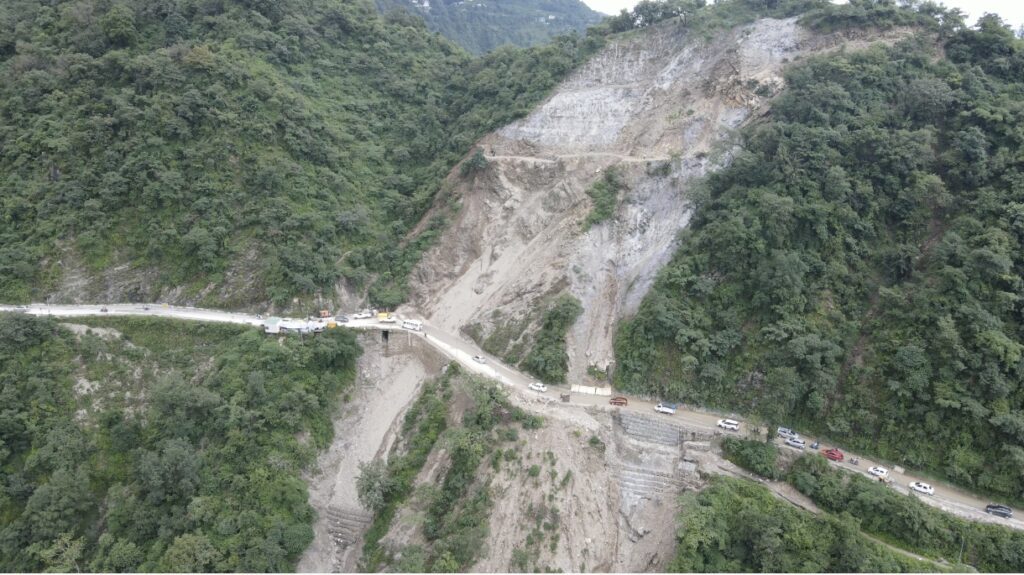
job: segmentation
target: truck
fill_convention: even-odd
[[[263,324],[265,333],[270,334],[276,334],[280,333],[281,329],[280,323],[282,318],[272,317],[264,320]]]
[[[678,404],[660,402],[654,408],[656,412],[662,413],[670,415],[674,415],[678,407]]]

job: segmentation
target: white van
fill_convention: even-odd
[[[422,322],[415,320],[404,320],[402,323],[402,328],[409,330],[416,331],[422,331]]]

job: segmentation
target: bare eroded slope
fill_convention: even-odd
[[[864,38],[818,37],[798,26],[795,20],[764,19],[748,26],[716,34],[713,40],[689,36],[679,24],[668,24],[614,41],[556,89],[546,102],[526,118],[505,127],[479,142],[490,161],[487,168],[470,179],[452,175],[461,210],[438,244],[427,253],[412,278],[414,306],[436,324],[452,331],[471,326],[483,337],[514,324],[521,331],[537,323],[545,298],[566,289],[581,300],[585,311],[570,333],[570,383],[584,381],[588,364],[603,368],[612,360],[612,333],[618,319],[634,311],[660,268],[672,254],[677,233],[686,226],[690,213],[688,197],[698,178],[730,160],[735,130],[758,116],[766,101],[783,89],[782,70],[786,64],[805,55],[843,45],[865,45]],[[621,194],[614,218],[583,232],[582,223],[592,207],[586,189],[614,165],[629,188]]]

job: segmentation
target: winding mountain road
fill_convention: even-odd
[[[160,317],[185,320],[228,323],[260,327],[264,326],[264,319],[257,315],[161,304],[56,305],[33,304],[26,306],[0,305],[0,311],[64,318],[95,316],[127,316]],[[504,384],[524,389],[536,379],[489,356],[474,344],[425,322],[422,331],[414,332],[402,329],[399,323],[380,323],[375,318],[345,322],[344,327],[362,330],[385,330],[408,333],[408,337],[418,337],[458,363],[469,371],[493,378]],[[907,485],[914,481],[922,481],[935,486],[935,496],[919,496],[925,503],[970,520],[994,523],[1024,530],[1024,525],[1019,510],[1015,510],[1016,518],[1008,520],[992,516],[983,511],[989,501],[949,485],[906,473],[897,473],[891,465],[873,462],[861,456],[859,465],[853,466],[848,462],[857,456],[847,452],[845,462],[832,464],[845,470],[866,475],[869,468],[877,464],[889,468],[890,487],[902,493],[910,493]],[[674,422],[689,427],[716,432],[719,415],[680,407],[672,418]],[[573,393],[570,404],[610,409],[608,397]],[[630,397],[628,407],[619,408],[653,415],[654,403],[643,399]],[[549,395],[569,392],[566,386],[549,386]],[[764,430],[749,430],[749,426],[743,425],[744,434],[759,433],[763,435]],[[486,357],[486,363],[475,362],[474,356]],[[777,439],[780,449],[790,449]],[[815,440],[811,437],[804,437],[809,445]]]

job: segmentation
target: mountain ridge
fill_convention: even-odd
[[[507,44],[522,47],[528,47],[545,42],[559,35],[571,32],[581,33],[588,27],[601,21],[604,15],[592,10],[579,0],[375,0],[381,11],[404,10],[422,17],[430,28],[444,35],[471,52],[479,54],[489,52]]]

